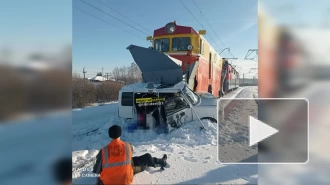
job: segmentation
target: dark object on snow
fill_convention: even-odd
[[[155,162],[152,157],[151,154],[147,153],[141,156],[133,157],[132,156],[134,166],[141,166],[150,167],[148,166],[152,167],[155,167]]]
[[[134,175],[141,172],[146,171],[144,170],[148,167],[161,167],[161,170],[164,170],[164,168],[167,164],[166,159],[167,161],[167,156],[168,155],[164,154],[163,158],[159,159],[161,158],[152,157],[151,154],[147,153],[141,156],[133,157],[132,158],[132,166],[134,174]],[[98,156],[97,154],[97,159],[95,164],[93,168],[93,173],[95,173],[100,174],[102,170],[101,166],[102,160],[101,151],[103,150],[100,150]],[[100,178],[97,178],[97,185],[104,185]],[[71,170],[70,172],[70,179],[71,177]]]
[[[72,181],[72,159],[70,158],[63,158],[61,159],[55,163],[53,171],[54,171],[54,176],[57,182],[61,183],[59,184],[68,183]]]
[[[92,130],[83,134],[77,135],[72,137],[76,137],[84,135],[88,135],[90,133],[95,132],[100,129],[99,128]]]
[[[164,158],[160,158],[152,157],[151,154],[147,153],[141,156],[135,157],[132,158],[134,166],[155,167],[161,167],[162,171],[167,164],[166,161],[167,160],[167,156],[165,153],[163,157]]]
[[[167,165],[167,161],[166,163],[167,157],[166,153],[165,155],[164,153],[163,158],[160,158],[152,157],[151,154],[147,153],[145,154],[140,156],[132,157],[132,166],[134,173],[135,174],[136,174],[143,171],[148,167],[161,167],[162,171]],[[95,173],[100,174],[102,171],[102,166],[100,165],[102,162],[102,150],[100,150],[96,157],[96,162],[93,168],[93,173]]]
[[[108,133],[109,133],[109,137],[113,139],[116,139],[120,137],[122,133],[122,131],[121,127],[117,125],[114,125],[110,127]]]
[[[166,163],[167,159],[167,155],[165,153],[162,159],[161,166],[161,170],[164,170],[165,165],[166,167],[167,161]]]

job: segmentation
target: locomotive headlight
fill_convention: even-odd
[[[192,45],[188,45],[187,48],[188,50],[192,50],[193,48],[193,46]]]
[[[173,26],[172,26],[169,28],[171,33],[173,33],[175,31],[175,27]]]
[[[176,27],[175,23],[171,22],[172,23],[169,23],[165,26],[166,30],[167,33],[170,34],[174,33],[176,29]]]

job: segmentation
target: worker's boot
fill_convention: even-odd
[[[153,158],[154,162],[156,165],[156,167],[161,167],[162,170],[164,170],[164,168],[167,164],[166,160],[167,162],[167,155],[165,154],[164,153],[163,158],[159,159],[160,158],[154,158],[156,157]]]
[[[161,170],[164,170],[164,168],[167,164],[167,156],[165,153],[162,159]]]

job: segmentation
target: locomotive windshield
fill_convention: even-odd
[[[168,52],[169,50],[169,38],[163,38],[159,39],[156,39],[154,42],[154,49],[161,52]]]
[[[175,51],[188,51],[188,47],[191,43],[190,38],[188,37],[175,37],[177,38],[173,38],[172,41],[172,50]]]

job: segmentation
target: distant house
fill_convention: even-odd
[[[89,81],[92,82],[103,82],[107,80],[105,77],[101,76],[96,76],[92,78],[89,78]]]

